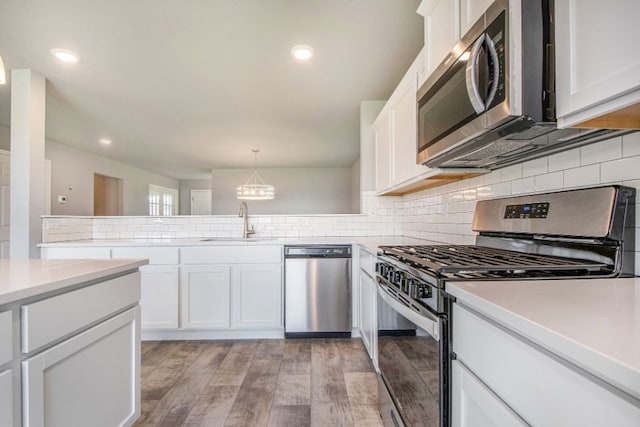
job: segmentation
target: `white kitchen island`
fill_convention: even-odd
[[[140,414],[140,327],[139,323],[140,275],[138,268],[148,262],[145,260],[0,260],[0,426],[42,426],[46,425],[91,426],[131,425]]]
[[[640,426],[640,278],[616,279],[468,282],[448,283],[447,292],[456,298],[451,315],[453,324],[452,349],[456,356],[452,363],[452,426],[491,425]]]

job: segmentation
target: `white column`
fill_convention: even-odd
[[[45,130],[45,77],[28,69],[12,70],[11,81],[11,126],[10,130],[11,168],[10,216],[11,220],[10,237],[10,257],[16,259],[39,258],[39,251],[36,245],[41,241],[41,217],[45,212],[44,170]]]

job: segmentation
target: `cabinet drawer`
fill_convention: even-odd
[[[12,322],[12,311],[7,311],[0,314],[0,343],[3,343],[0,347],[0,366],[12,360],[13,354],[13,345]]]
[[[632,398],[602,386],[583,372],[563,361],[526,342],[498,326],[455,303],[452,314],[453,330],[453,348],[459,360],[464,364],[501,399],[530,425],[619,426],[636,426],[640,416],[640,402],[632,403]]]
[[[360,269],[365,270],[372,278],[375,274],[375,266],[376,256],[367,250],[360,247],[359,250],[359,257]]]
[[[41,257],[44,259],[109,259],[111,256],[111,249],[107,247],[76,247],[72,248],[64,247],[47,247],[41,249]]]
[[[136,272],[92,285],[77,290],[30,304],[22,306],[22,353],[28,353],[65,336],[124,308],[137,303],[140,299],[140,273]]]
[[[182,264],[226,264],[249,263],[253,264],[262,263],[282,263],[282,246],[251,246],[251,244],[243,245],[210,246],[204,247],[185,247],[181,249],[182,260]]]
[[[112,250],[112,258],[148,258],[150,266],[154,264],[175,265],[179,264],[179,248],[175,247],[114,247]]]

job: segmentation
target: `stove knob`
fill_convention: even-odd
[[[385,271],[384,277],[390,282],[393,282],[395,271],[394,272],[394,267],[390,265],[387,265]]]
[[[401,288],[404,280],[404,273],[401,271],[395,271],[394,273],[394,277],[392,283]]]

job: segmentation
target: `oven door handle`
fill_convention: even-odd
[[[378,293],[383,300],[388,304],[397,312],[410,321],[430,334],[436,341],[440,341],[440,325],[439,318],[433,314],[427,313],[419,314],[406,305],[395,298],[387,289],[386,285],[381,282],[380,278],[377,278],[378,286]]]

